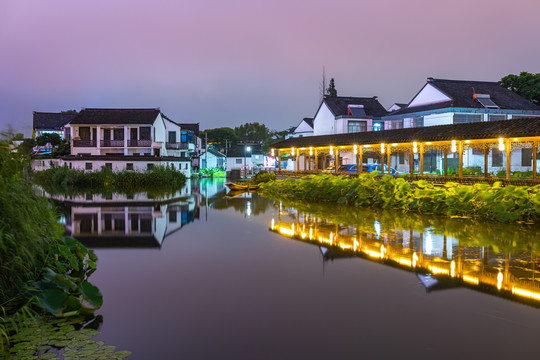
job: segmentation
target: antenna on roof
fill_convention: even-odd
[[[325,68],[323,65],[322,81],[319,85],[320,91],[320,98],[319,102],[320,102],[324,99],[326,88],[326,81],[325,72]]]

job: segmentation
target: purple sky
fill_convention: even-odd
[[[246,122],[260,122],[275,130],[297,125],[303,117],[313,117],[318,106],[322,67],[326,67],[327,78],[334,77],[339,96],[377,96],[386,108],[395,102],[408,102],[425,82],[426,77],[496,81],[505,75],[522,71],[540,72],[540,43],[537,25],[540,4],[539,0],[516,0],[512,1],[472,0],[435,1],[431,0],[380,0],[376,1],[314,0],[199,0],[195,1],[77,0],[1,0],[0,8],[0,130],[10,124],[29,135],[32,124],[32,111],[57,111],[87,107],[160,107],[165,114],[179,122],[200,122],[202,129],[224,126],[233,127]]]

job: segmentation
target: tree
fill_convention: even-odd
[[[501,79],[501,84],[505,87],[521,96],[526,99],[540,106],[540,73],[535,74],[526,72],[521,72],[520,75],[509,74]]]
[[[238,140],[250,142],[264,142],[268,140],[271,136],[271,131],[265,126],[267,125],[256,123],[247,123],[235,128],[235,132]]]
[[[54,147],[59,146],[62,140],[60,136],[61,135],[59,135],[55,133],[45,133],[36,138],[36,144],[39,146],[44,146],[48,143],[49,143]]]
[[[329,86],[326,91],[327,95],[333,97],[337,96],[337,91],[335,87],[334,78],[331,78],[329,85]]]

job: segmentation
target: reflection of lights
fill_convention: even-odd
[[[443,274],[448,275],[448,273],[449,273],[447,269],[437,267],[433,266],[430,266],[429,268],[431,272],[435,275],[436,274]]]
[[[529,291],[524,289],[513,287],[512,288],[512,293],[518,295],[531,298],[535,300],[540,300],[540,294],[538,293]]]
[[[503,279],[503,275],[500,271],[497,276],[497,288],[500,290],[502,286]]]
[[[275,225],[275,221],[272,217],[271,224],[271,229],[273,230]]]
[[[425,252],[427,255],[431,255],[433,246],[433,241],[431,235],[431,233],[427,233],[426,236],[425,248]]]
[[[323,243],[327,243],[331,245],[332,245],[332,240],[330,239],[328,239],[320,237],[318,239],[321,243],[325,242]]]
[[[307,233],[303,232],[300,233],[300,234],[303,240],[304,239],[307,237]]]
[[[451,150],[453,153],[457,152],[457,149],[456,140],[452,140]]]
[[[333,239],[333,232],[330,232],[330,241],[332,245]]]
[[[365,253],[370,256],[378,258],[381,256],[379,252],[370,250],[365,250]]]
[[[279,232],[283,234],[290,235],[288,236],[293,236],[294,234],[294,224],[292,229],[290,229],[283,227],[279,227]]]
[[[314,229],[310,228],[309,233],[309,239],[311,240],[313,238],[312,233],[313,235],[313,230]]]
[[[412,267],[416,267],[416,266],[418,259],[418,254],[417,256],[416,252],[414,252],[412,258]]]
[[[463,279],[464,281],[470,283],[477,285],[479,284],[479,280],[478,278],[465,275],[464,274]]]
[[[379,222],[375,220],[374,223],[374,228],[377,235],[377,238],[380,238],[381,234],[381,226],[380,222]]]
[[[353,251],[355,251],[356,253],[357,249],[357,248],[359,244],[357,240],[355,239],[354,238],[353,247]]]
[[[400,264],[404,265],[409,266],[409,267],[414,266],[410,260],[405,258],[399,258],[398,260]]]
[[[339,245],[341,248],[345,250],[346,249],[350,249],[352,246],[348,244],[345,244],[341,242],[340,241]]]
[[[455,263],[453,260],[451,263],[451,269],[450,273],[451,277],[454,277],[455,275]]]
[[[381,259],[385,256],[386,251],[386,247],[385,249],[384,245],[381,245],[380,251],[380,255]]]
[[[251,206],[251,202],[247,202],[246,205],[246,215],[249,217],[251,215],[252,211]]]
[[[499,144],[498,147],[499,151],[504,151],[505,149],[504,140],[503,138],[499,138],[498,140]]]

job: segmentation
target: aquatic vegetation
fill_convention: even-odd
[[[276,176],[275,173],[271,172],[264,171],[260,171],[254,176],[250,179],[249,183],[257,185],[258,184],[265,183],[276,180]]]
[[[122,359],[130,355],[130,351],[116,351],[116,346],[106,345],[101,341],[95,341],[91,338],[99,334],[97,328],[102,320],[101,317],[78,317],[63,319],[53,319],[40,316],[25,322],[24,327],[11,337],[11,347],[0,355],[7,359],[55,359],[61,357],[65,359]]]
[[[511,186],[502,187],[498,182],[492,186],[485,184],[476,184],[472,186],[461,185],[449,182],[442,186],[436,186],[423,180],[408,183],[405,179],[385,176],[378,180],[374,177],[378,174],[374,172],[369,174],[362,174],[357,178],[348,178],[343,176],[325,175],[312,176],[309,181],[304,178],[300,180],[293,180],[289,178],[283,181],[273,181],[261,185],[261,194],[271,196],[308,201],[335,202],[339,204],[361,207],[371,207],[388,209],[392,208],[431,214],[438,214],[456,217],[474,217],[505,222],[540,223],[540,185],[531,188]]]
[[[226,177],[226,171],[221,168],[202,168],[204,169],[199,169],[197,175],[201,177]]]
[[[52,193],[60,191],[66,193],[96,191],[100,192],[104,190],[126,192],[138,192],[145,191],[149,189],[161,189],[171,191],[179,189],[185,184],[186,178],[182,172],[176,169],[168,167],[155,167],[144,172],[125,171],[115,172],[107,168],[102,168],[100,171],[88,172],[81,170],[76,170],[65,167],[58,167],[33,173],[32,177],[35,182],[47,191]]]

